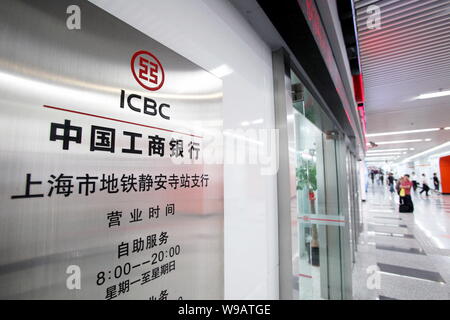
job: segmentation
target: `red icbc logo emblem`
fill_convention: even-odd
[[[151,91],[159,90],[163,86],[165,78],[164,70],[159,60],[151,53],[147,51],[142,50],[137,52],[132,56],[131,63],[131,69],[134,77],[139,84],[144,88]]]

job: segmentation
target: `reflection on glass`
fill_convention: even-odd
[[[322,151],[322,132],[300,113],[296,113],[295,119],[296,135],[296,178],[297,200],[297,211],[299,231],[299,280],[300,288],[299,293],[301,299],[320,299],[320,238],[319,234],[321,231],[311,218],[322,211],[321,203],[323,203],[323,192],[317,192],[324,186],[323,174],[317,171],[323,171],[323,162],[317,162],[323,158]]]
[[[298,227],[298,257],[299,299],[322,299],[321,288],[321,249],[326,248],[324,228],[316,224],[317,220],[312,220],[316,215],[324,213],[325,196],[325,190],[323,154],[323,133],[315,124],[320,119],[317,115],[318,106],[315,100],[293,72],[291,75],[293,108],[294,113],[296,166],[295,171],[296,177],[296,192]]]
[[[300,81],[293,71],[291,74],[291,84],[293,107],[289,112],[289,119],[293,120],[293,128],[290,127],[289,141],[292,154],[296,156],[291,158],[291,181],[295,180],[296,192],[292,199],[292,214],[296,214],[298,232],[294,236],[294,267],[299,283],[298,295],[299,299],[342,299],[351,296],[351,275],[344,275],[343,270],[350,270],[351,257],[348,253],[349,242],[349,232],[346,227],[344,213],[348,214],[348,207],[357,207],[345,202],[347,198],[346,189],[355,190],[353,182],[349,187],[346,181],[353,169],[345,165],[345,142],[342,135],[311,93]],[[349,217],[347,221],[354,222]]]

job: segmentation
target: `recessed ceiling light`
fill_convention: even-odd
[[[402,161],[402,163],[404,163],[421,156],[425,155],[429,153],[440,149],[446,147],[450,145],[450,141],[447,142],[442,144],[417,154],[407,158]]]
[[[387,153],[368,153],[367,156],[368,157],[385,156],[383,155],[399,155],[403,153],[401,152],[389,152]]]
[[[397,144],[402,143],[411,143],[416,142],[431,141],[431,139],[412,139],[410,140],[398,140],[388,141],[376,142],[377,145]]]
[[[233,73],[233,71],[228,65],[224,64],[223,64],[211,70],[210,72],[216,76],[220,78],[222,78],[232,73]]]
[[[439,128],[430,128],[428,129],[422,129],[412,130],[400,131],[388,132],[380,133],[366,134],[366,137],[386,136],[390,135],[407,134],[412,133],[429,132],[442,130]]]
[[[380,149],[368,150],[367,153],[375,153],[384,152],[401,151],[414,150],[414,148],[398,148],[396,149]]]
[[[450,151],[446,151],[448,152],[444,152],[439,154],[434,154],[429,157],[431,158],[438,158],[446,156],[449,156],[450,155]]]
[[[427,99],[441,97],[445,96],[449,96],[450,94],[450,90],[444,90],[446,91],[442,91],[434,92],[430,93],[422,94],[416,97],[415,99]]]
[[[400,157],[401,156],[389,155],[385,156],[383,155],[380,155],[372,157],[365,158],[369,160],[382,159],[396,159]]]

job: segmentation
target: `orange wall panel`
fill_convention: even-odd
[[[450,194],[450,156],[445,156],[447,157],[441,157],[439,161],[440,171],[441,181],[442,193]]]

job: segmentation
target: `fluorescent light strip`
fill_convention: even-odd
[[[422,152],[407,158],[402,161],[402,163],[404,163],[416,158],[420,157],[431,152],[438,150],[445,147],[450,146],[450,141],[448,141],[444,143],[435,147],[434,147]]]
[[[262,119],[258,119],[253,121],[252,120],[252,124],[260,124],[264,122],[264,120]]]
[[[375,144],[380,145],[394,144],[405,143],[422,142],[426,141],[427,142],[432,140],[430,139],[413,139],[411,140],[399,140],[387,141],[375,142]]]
[[[378,155],[369,157],[366,157],[366,159],[371,159],[386,158],[398,158],[402,156],[398,155],[388,155],[386,156],[382,154]]]
[[[422,129],[414,130],[400,131],[388,132],[382,133],[366,134],[366,137],[372,137],[383,136],[394,135],[405,134],[414,133],[427,132],[438,131],[442,129],[440,128],[431,128],[429,129]]]
[[[400,157],[375,157],[373,158],[365,158],[369,161],[380,160],[395,160],[399,158]]]
[[[450,155],[450,149],[449,151],[438,154],[434,154],[429,157],[436,158],[445,157]]]
[[[418,96],[415,98],[413,99],[427,99],[441,97],[450,95],[450,90],[445,90],[447,91],[441,91],[430,93],[422,94]]]
[[[387,152],[402,151],[412,151],[416,149],[412,148],[399,148],[397,149],[382,149],[368,150],[367,152],[368,154],[375,153]]]
[[[398,156],[404,154],[400,152],[394,152],[392,153],[382,153],[368,154],[367,153],[366,158],[369,157],[374,157],[391,156]]]

